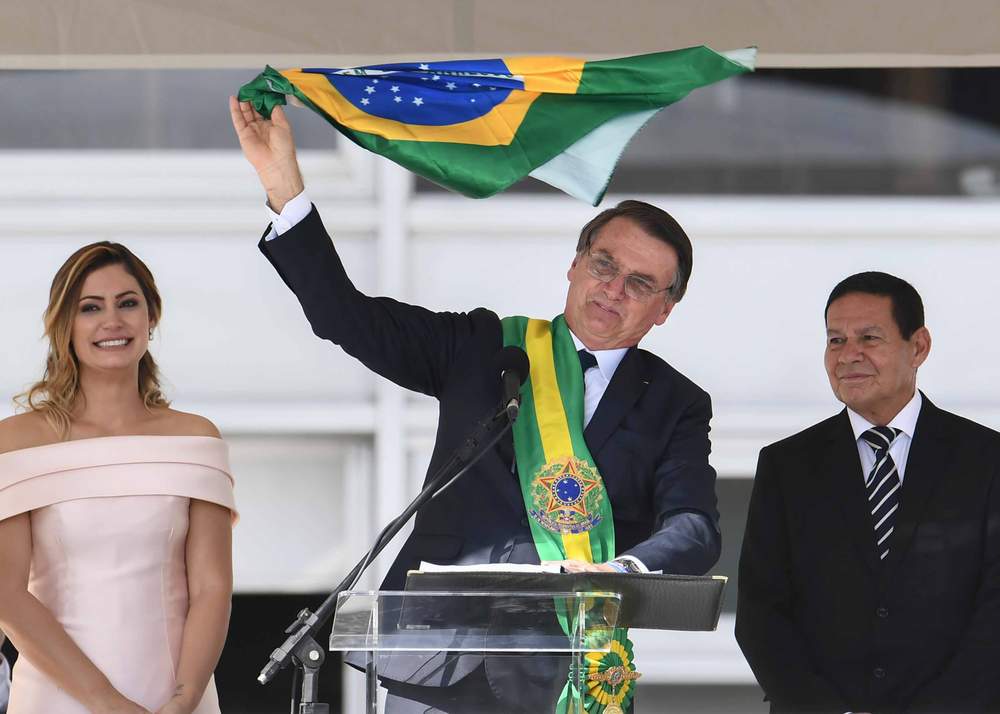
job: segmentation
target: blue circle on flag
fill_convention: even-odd
[[[490,60],[387,64],[345,70],[314,68],[304,68],[302,72],[322,74],[353,107],[373,116],[408,124],[430,126],[442,126],[466,122],[482,117],[509,97],[512,89],[523,89],[523,81],[511,75],[503,60]]]
[[[572,504],[578,501],[582,494],[582,487],[579,481],[572,477],[566,476],[557,481],[554,486],[555,497],[561,502],[565,504]]]

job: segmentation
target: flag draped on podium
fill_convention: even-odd
[[[541,56],[376,65],[346,69],[300,68],[277,71],[270,67],[239,90],[239,100],[248,101],[266,118],[274,107],[292,100],[314,109],[350,140],[452,190],[476,198],[491,196],[530,174],[596,206],[605,193],[613,171],[628,141],[659,110],[683,98],[692,90],[753,69],[754,48],[721,54],[703,46],[680,50],[598,61]]]

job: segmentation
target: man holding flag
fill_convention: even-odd
[[[670,51],[594,61],[555,56],[527,56],[381,64],[349,68],[302,67],[278,71],[270,67],[240,89],[238,99],[249,103],[266,119],[274,108],[289,102],[312,109],[347,139],[368,150],[377,153],[442,186],[476,199],[493,195],[529,175],[596,206],[605,193],[615,167],[630,139],[658,112],[700,88],[753,70],[756,48],[719,53],[703,45]]]
[[[366,297],[353,286],[303,186],[290,125],[279,106],[265,120],[249,103],[230,98],[231,117],[243,151],[262,181],[272,221],[259,247],[298,298],[316,334],[339,345],[372,370],[406,388],[434,396],[441,402],[437,438],[428,473],[433,473],[461,444],[470,426],[501,401],[501,382],[494,368],[497,353],[507,344],[525,348],[532,365],[515,431],[417,515],[414,529],[389,571],[383,589],[402,590],[407,572],[424,560],[442,564],[563,562],[565,569],[703,574],[716,563],[720,548],[714,471],[709,464],[710,396],[655,355],[636,347],[652,326],[663,324],[685,292],[693,263],[691,245],[683,230],[666,212],[643,202],[626,201],[597,215],[583,228],[567,274],[569,285],[564,313],[550,320],[504,317],[482,308],[466,313],[436,313],[387,298]],[[497,658],[441,655],[404,674],[386,673],[390,712],[533,712],[554,711],[568,675],[556,658],[532,657],[530,672]],[[587,706],[589,713],[629,710],[636,673],[629,641],[622,632],[598,670],[621,666],[630,675],[588,681]]]

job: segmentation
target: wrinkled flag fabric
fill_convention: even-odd
[[[529,175],[596,206],[603,197],[616,164],[632,136],[659,110],[684,98],[692,90],[754,69],[755,48],[719,53],[701,45],[680,50],[598,61],[540,56],[375,65],[347,69],[301,68],[278,71],[270,67],[239,90],[240,101],[249,101],[260,114],[268,119],[274,106],[291,101],[312,108],[354,143],[390,159],[433,182],[475,199],[493,195]]]

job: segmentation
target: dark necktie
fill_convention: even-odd
[[[589,368],[597,366],[597,361],[595,356],[590,352],[585,349],[578,350],[578,354],[583,372],[586,373]]]
[[[901,483],[896,466],[889,452],[889,448],[902,431],[886,426],[880,426],[867,430],[861,437],[874,451],[875,463],[866,480],[866,488],[869,509],[872,519],[877,551],[881,560],[885,559],[889,552],[889,539],[893,530],[895,517],[899,504],[899,491]]]

